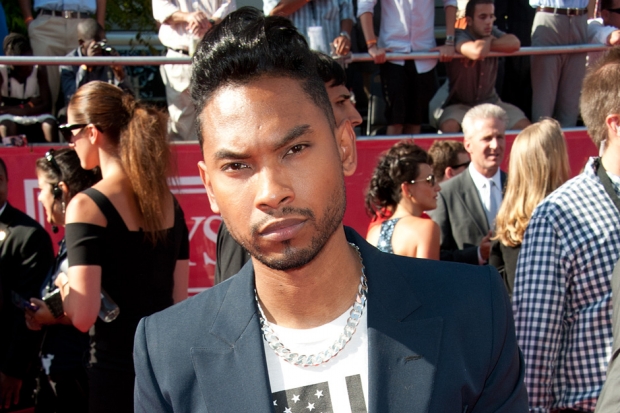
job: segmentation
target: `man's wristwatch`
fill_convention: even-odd
[[[455,36],[453,35],[446,35],[446,39],[444,44],[446,45],[453,46],[455,45]]]
[[[207,20],[209,21],[209,22],[213,27],[216,23],[215,20],[211,18]]]
[[[339,36],[345,37],[349,40],[351,40],[349,33],[345,31],[343,31],[339,33]]]

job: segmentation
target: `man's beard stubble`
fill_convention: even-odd
[[[322,218],[318,223],[313,211],[306,208],[285,207],[268,215],[284,218],[291,215],[303,216],[307,218],[306,224],[310,224],[316,229],[316,233],[312,238],[310,244],[307,248],[294,249],[289,240],[282,242],[284,249],[282,258],[271,258],[262,252],[260,246],[251,241],[258,236],[259,229],[272,219],[268,217],[255,224],[251,225],[251,239],[245,239],[236,234],[235,229],[230,226],[226,219],[223,219],[231,235],[250,255],[269,268],[280,271],[285,271],[300,268],[312,261],[322,250],[329,239],[342,223],[346,207],[346,190],[343,182],[342,186],[336,189],[330,198],[331,202],[324,209]]]

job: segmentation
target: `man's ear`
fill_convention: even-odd
[[[60,181],[57,186],[61,189],[62,193],[62,199],[66,200],[68,196],[69,192],[69,188],[68,187],[64,181]]]
[[[448,165],[445,169],[444,174],[445,179],[450,179],[454,177],[454,170],[449,166]]]
[[[345,119],[341,123],[335,130],[335,136],[343,168],[343,172],[345,176],[351,176],[356,171],[357,164],[356,136],[350,121],[351,120]]]
[[[219,207],[216,200],[213,189],[207,169],[207,167],[204,161],[199,161],[198,165],[200,176],[206,191],[209,201],[211,209],[214,213],[219,214],[220,212]]]
[[[473,25],[473,19],[474,18],[467,16],[465,17],[467,26],[469,26]]]
[[[616,141],[620,139],[620,114],[610,114],[605,118],[605,122],[607,127],[607,132],[608,138],[614,136]]]

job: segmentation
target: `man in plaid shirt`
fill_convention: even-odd
[[[518,261],[513,302],[517,339],[525,357],[526,367],[525,380],[529,395],[530,410],[538,412],[567,412],[574,411],[593,412],[605,378],[605,373],[612,346],[610,283],[614,266],[620,256],[620,213],[605,189],[596,171],[595,158],[589,160],[583,173],[569,181],[546,198],[536,209],[527,229]],[[602,154],[601,161],[616,194],[620,194],[620,50],[612,50],[586,75],[581,96],[581,112],[589,133]]]

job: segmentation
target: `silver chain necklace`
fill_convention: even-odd
[[[357,295],[343,332],[337,340],[326,350],[316,354],[306,355],[302,355],[293,352],[282,343],[267,320],[261,306],[255,289],[255,298],[260,314],[260,321],[264,339],[272,350],[280,357],[291,364],[304,367],[313,366],[318,366],[327,362],[338,354],[346,345],[351,339],[356,330],[366,306],[368,289],[366,276],[364,271],[364,267],[361,254],[358,247],[352,243],[348,243],[357,251],[362,265],[361,272],[360,283]]]

